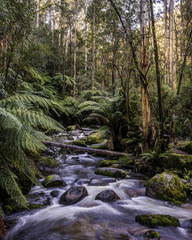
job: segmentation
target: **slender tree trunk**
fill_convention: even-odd
[[[88,35],[87,37],[88,31],[88,24],[86,18],[85,20],[85,76],[87,76],[88,66],[88,61],[87,63],[88,59],[88,50],[87,41]],[[87,0],[85,0],[85,16],[86,14],[85,18],[87,15],[87,11],[88,7]]]
[[[117,43],[116,36],[115,36],[113,49],[113,53],[112,68],[112,92],[114,97],[115,95],[115,89],[116,75],[116,60],[117,46],[116,47]],[[114,34],[116,34],[115,32]]]
[[[76,94],[76,88],[77,72],[77,64],[76,60],[77,56],[77,6],[78,2],[77,1],[79,0],[75,0],[75,20],[74,35],[74,76],[73,91],[73,95],[75,98]]]
[[[92,27],[92,64],[91,79],[91,86],[92,90],[94,89],[95,73],[95,27],[96,13],[95,4],[95,0],[93,0],[93,12]]]
[[[151,17],[152,25],[153,40],[154,46],[155,63],[156,67],[156,79],[157,83],[158,99],[159,112],[160,128],[160,137],[162,140],[163,136],[164,129],[163,116],[162,104],[161,91],[161,82],[160,77],[159,64],[158,49],[156,37],[155,22],[154,18],[153,5],[153,0],[150,0]]]
[[[174,22],[174,0],[170,0],[170,19],[169,23],[170,39],[170,81],[174,90],[176,90],[176,69],[175,52],[175,39]]]
[[[141,11],[140,19],[141,39],[141,69],[144,75],[146,75],[149,63],[148,62],[147,42],[147,31],[146,29],[148,21],[147,16],[147,7],[146,0],[141,0],[140,3],[140,13]],[[145,146],[148,147],[150,141],[150,137],[151,117],[151,111],[147,93],[146,92],[142,85],[141,87],[142,104],[143,126],[143,130],[144,136]],[[146,79],[147,81],[147,87],[149,93],[148,80],[148,79]]]
[[[168,59],[168,49],[169,51],[168,46],[168,25],[167,18],[168,20],[167,15],[167,0],[164,0],[164,13],[165,11],[164,16],[165,25],[164,32],[165,32],[164,37],[164,47],[165,57],[164,55],[165,61],[164,59],[165,63],[164,68],[165,76],[164,80],[165,84],[169,84],[169,76],[168,72],[169,74]]]
[[[36,28],[39,28],[39,10],[40,4],[40,0],[37,0],[37,5],[36,12],[37,10],[37,15],[36,18],[37,16],[36,21]]]

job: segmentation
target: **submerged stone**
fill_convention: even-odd
[[[91,186],[105,186],[105,184],[102,180],[98,179],[92,179],[88,185]]]
[[[57,190],[52,190],[54,191],[50,192],[50,195],[53,197],[57,197],[59,195],[59,191]]]
[[[55,174],[47,176],[43,182],[42,181],[42,185],[46,188],[57,187],[64,187],[68,185],[65,183],[65,181],[58,175]]]
[[[164,172],[165,173],[155,175],[155,176],[148,181],[146,185],[146,195],[152,198],[168,201],[178,204],[180,204],[186,201],[187,199],[187,195],[185,190],[185,186],[179,177],[173,174],[168,173]]]
[[[88,196],[88,194],[87,189],[83,186],[74,186],[72,187],[65,192],[60,198],[60,204],[70,205],[74,204],[78,202],[87,196]]]
[[[96,195],[96,196],[95,200],[100,200],[106,202],[112,202],[118,200],[120,200],[119,196],[112,190],[110,189],[106,189],[108,190],[105,190]]]
[[[135,220],[141,224],[152,228],[155,228],[159,226],[172,226],[177,227],[181,224],[179,224],[179,220],[175,217],[170,216],[170,215],[152,214],[143,214],[145,215],[140,215],[136,216]]]
[[[95,174],[100,175],[108,176],[116,178],[126,178],[127,176],[127,172],[121,169],[115,168],[108,168],[102,167],[104,168],[99,168],[95,170]]]

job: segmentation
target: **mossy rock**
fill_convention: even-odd
[[[78,127],[75,125],[71,125],[67,127],[67,131],[71,131],[76,129]]]
[[[119,162],[116,160],[104,160],[100,162],[99,167],[109,167],[113,165],[113,164],[117,164]]]
[[[91,148],[96,149],[108,149],[108,140],[104,140],[103,142],[91,145]]]
[[[151,230],[147,231],[144,235],[144,238],[147,240],[153,239],[158,240],[160,240],[161,237],[159,233],[155,231]]]
[[[155,175],[155,176],[148,181],[146,185],[146,195],[152,198],[168,201],[172,202],[176,204],[180,204],[186,201],[187,200],[187,196],[186,192],[185,185],[177,175],[176,177],[176,175],[164,172],[165,173]]]
[[[181,224],[179,224],[179,220],[175,217],[170,216],[170,215],[152,214],[143,214],[145,215],[140,215],[136,216],[135,220],[141,224],[147,226],[151,228],[155,228],[159,226],[172,226],[177,227]]]
[[[58,167],[60,164],[57,160],[51,157],[48,157],[45,156],[41,157],[40,161],[42,166],[45,167],[50,167],[51,168]]]
[[[182,141],[184,142],[180,142],[177,144],[177,148],[189,154],[192,154],[192,141]]]
[[[76,140],[70,143],[73,145],[84,147],[87,147],[86,143],[84,139],[80,139]]]
[[[66,185],[66,184],[62,178],[58,175],[54,174],[56,175],[51,175],[47,176],[43,182],[42,183],[43,186],[47,188],[56,187],[65,187]]]
[[[110,134],[109,128],[105,126],[102,127],[94,132],[95,133],[90,134],[85,140],[87,145],[97,144],[105,142],[104,141],[104,139],[108,139]]]
[[[125,170],[115,168],[111,168],[103,167],[104,168],[99,168],[95,170],[95,174],[100,175],[109,176],[115,178],[121,178],[123,179],[127,177],[127,172],[123,171]]]

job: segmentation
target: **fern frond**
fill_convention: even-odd
[[[84,121],[95,120],[93,119],[98,119],[102,121],[103,121],[104,124],[108,125],[110,121],[105,117],[102,115],[98,113],[94,113],[90,114],[86,119],[85,117]]]

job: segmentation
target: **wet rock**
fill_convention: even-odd
[[[80,139],[76,140],[70,143],[73,145],[84,147],[86,147],[87,146],[84,140],[83,139]]]
[[[112,190],[110,189],[106,190],[105,190],[101,192],[98,194],[97,195],[95,199],[96,200],[100,200],[106,202],[112,202],[118,200],[120,200],[119,196]]]
[[[160,240],[161,237],[159,233],[155,231],[151,230],[149,231],[147,231],[144,235],[144,239],[147,240],[155,239],[156,240]]]
[[[110,183],[116,182],[118,180],[115,178],[102,178],[102,181],[106,184],[104,185],[108,185]]]
[[[76,179],[75,184],[79,185],[88,184],[90,181],[90,179],[80,179],[78,180],[77,181]]]
[[[102,180],[98,179],[92,179],[88,185],[91,186],[105,186],[105,184]]]
[[[69,189],[61,196],[60,200],[60,204],[63,204],[70,205],[74,204],[78,202],[87,196],[88,196],[88,194],[87,189],[83,186],[74,186]]]
[[[100,162],[99,167],[109,167],[113,165],[113,164],[117,164],[119,162],[116,160],[104,160]]]
[[[59,175],[54,174],[52,175],[47,176],[43,182],[42,181],[42,185],[46,188],[57,187],[65,187],[67,185],[64,181]]]
[[[95,170],[95,174],[99,175],[110,176],[116,178],[126,178],[127,174],[128,173],[123,170],[115,168],[99,168]]]
[[[179,225],[179,220],[176,218],[168,215],[154,214],[143,214],[145,215],[140,215],[136,216],[135,220],[141,224],[147,226],[151,228],[155,228],[159,226],[171,226],[178,227]]]
[[[27,200],[29,201],[30,205],[30,207],[28,208],[33,209],[44,207],[50,205],[50,198],[47,196],[46,196],[44,192],[40,192],[38,193],[33,193],[29,195],[28,194]]]
[[[59,191],[57,190],[52,190],[54,191],[50,192],[50,195],[53,197],[57,197],[59,195]]]
[[[181,227],[189,230],[192,230],[192,219],[188,219],[190,220],[187,220],[181,223]]]
[[[155,175],[152,179],[150,179],[146,185],[146,195],[152,198],[168,201],[178,204],[182,204],[181,203],[186,201],[187,197],[187,195],[185,189],[185,185],[184,185],[179,177],[173,174],[168,173],[164,172],[165,173]]]
[[[122,187],[122,189],[130,198],[135,197],[141,196],[145,196],[145,188],[138,188],[126,187]]]

